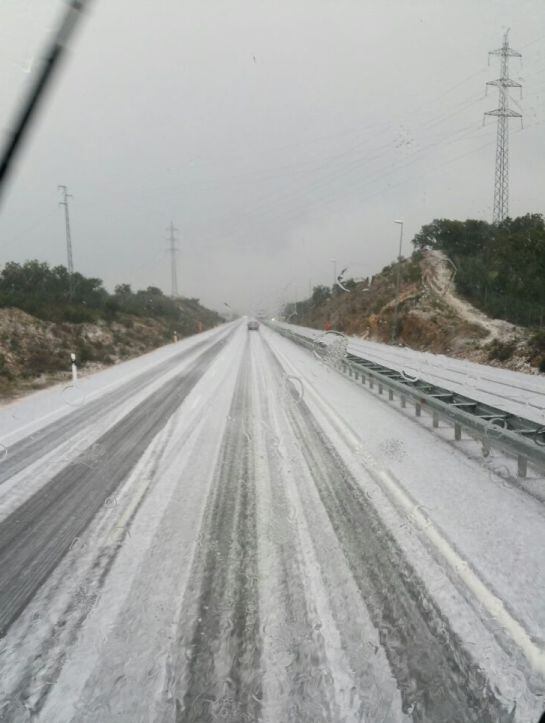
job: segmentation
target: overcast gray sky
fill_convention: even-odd
[[[511,215],[545,211],[545,2],[539,0],[147,0],[96,0],[74,38],[67,59],[22,151],[0,208],[0,262],[38,258],[54,264],[65,263],[64,223],[56,184],[67,184],[74,197],[71,205],[75,267],[84,274],[101,277],[108,288],[125,281],[137,288],[156,285],[170,292],[166,229],[171,219],[180,228],[179,291],[221,310],[224,301],[244,312],[307,296],[310,284],[332,283],[332,257],[354,277],[378,272],[397,252],[398,228],[392,220],[405,219],[406,247],[421,225],[436,217],[491,218],[496,127],[492,118],[482,127],[483,112],[497,106],[497,91],[484,95],[486,80],[498,77],[498,60],[487,63],[487,51],[498,47],[508,26],[512,46],[524,55],[511,63],[511,76],[524,84],[524,94],[513,91],[513,107],[524,112],[524,130],[516,119],[511,122]],[[1,128],[5,131],[62,8],[60,0],[0,0],[0,46]]]

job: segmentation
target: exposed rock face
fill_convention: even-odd
[[[545,364],[545,339],[541,345],[530,330],[516,326],[506,321],[490,318],[456,293],[456,271],[452,264],[441,252],[428,251],[401,262],[401,281],[399,298],[396,343],[420,350],[466,358],[478,362],[534,373]],[[335,295],[291,321],[296,323],[322,329],[328,321],[336,329],[347,334],[387,343],[392,340],[395,310],[395,282],[397,265],[393,264],[369,280],[358,282],[347,292],[337,289]]]
[[[55,381],[70,377],[70,352],[76,353],[82,374],[147,352],[173,340],[172,332],[167,322],[160,319],[125,316],[114,321],[99,320],[96,324],[86,323],[79,324],[44,321],[15,308],[1,308],[0,313],[0,397],[11,396],[27,389],[38,388]],[[211,325],[205,322],[195,322],[195,331],[203,330]]]

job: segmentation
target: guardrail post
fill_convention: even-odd
[[[379,394],[382,394],[383,392],[383,387],[382,383],[379,382],[378,387]]]
[[[372,376],[369,376],[369,386],[372,390],[374,386],[374,381]]]
[[[455,439],[456,441],[460,441],[462,436],[462,428],[460,424],[455,422],[454,427]]]
[[[389,395],[389,399],[391,402],[394,398],[394,395],[393,390],[389,389],[388,391]]]
[[[404,408],[406,407],[406,397],[403,395],[402,394],[400,398],[401,400],[401,407]]]
[[[421,404],[418,402],[416,402],[415,405],[415,415],[418,417],[422,416],[421,415]]]
[[[432,416],[433,420],[433,427],[436,428],[439,426],[439,416],[438,412],[434,411]]]
[[[517,460],[517,473],[519,477],[525,478],[527,475],[527,458],[522,455],[518,455]]]

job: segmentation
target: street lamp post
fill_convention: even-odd
[[[337,270],[336,263],[337,263],[336,259],[330,259],[330,261],[333,265],[333,279],[332,292],[333,294],[334,290],[337,280]]]
[[[393,343],[397,335],[398,306],[399,306],[400,281],[401,267],[401,257],[403,234],[403,227],[404,223],[403,220],[395,220],[394,223],[400,225],[399,251],[398,258],[398,263],[396,277],[396,294],[394,312],[391,336],[391,342]]]

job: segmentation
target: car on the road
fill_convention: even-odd
[[[250,320],[249,322],[248,320],[247,329],[250,330],[254,330],[254,331],[259,329],[259,322],[256,320]]]

